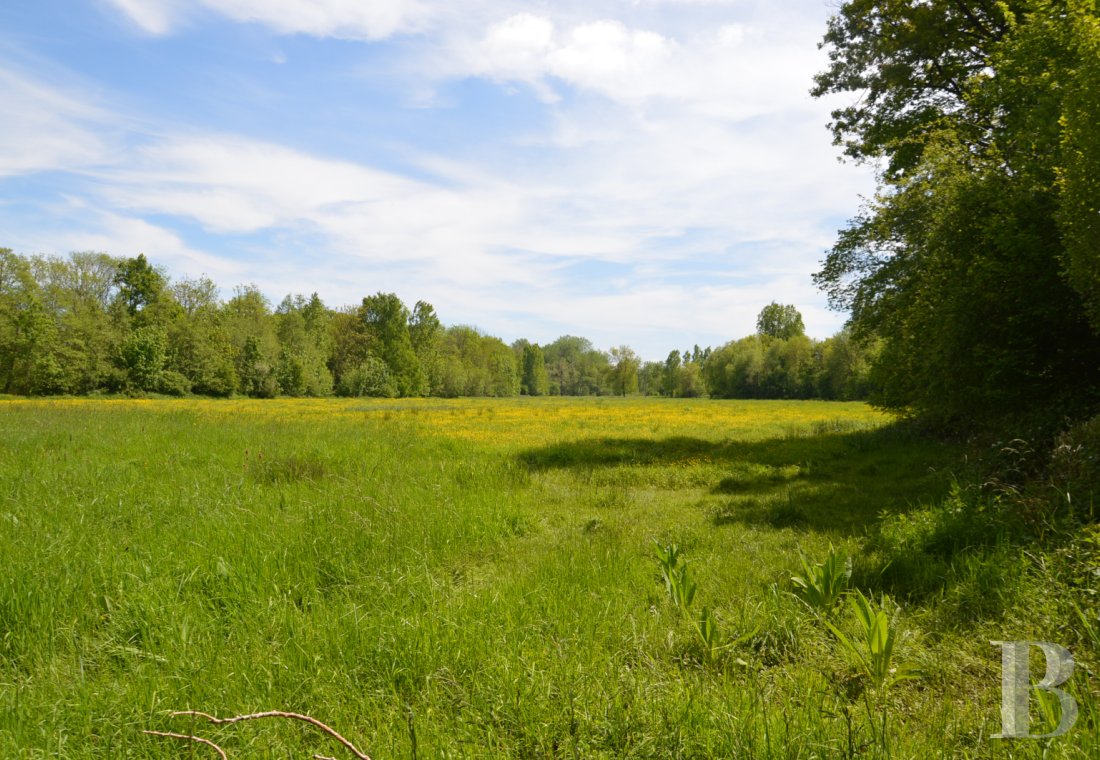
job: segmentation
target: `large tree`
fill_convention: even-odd
[[[612,393],[623,396],[636,393],[639,391],[638,376],[641,365],[641,361],[635,352],[628,346],[623,345],[609,349],[609,379]]]
[[[137,257],[123,260],[119,263],[115,275],[115,285],[117,285],[117,296],[130,317],[139,318],[144,311],[159,301],[167,286],[167,278],[163,272],[149,263],[144,254],[139,254]]]
[[[849,0],[834,17],[825,38],[831,66],[817,78],[816,94],[847,93],[856,97],[856,104],[833,112],[835,141],[853,158],[882,160],[880,192],[841,234],[816,278],[836,307],[850,310],[855,337],[881,336],[883,343],[875,369],[881,404],[952,424],[994,423],[1024,409],[1039,409],[1048,414],[1085,410],[1098,398],[1095,377],[1100,364],[1100,339],[1087,318],[1097,269],[1095,251],[1082,253],[1095,228],[1096,184],[1086,167],[1097,146],[1096,101],[1084,81],[1094,74],[1096,4],[1082,0],[1023,0],[1012,2]]]
[[[773,301],[762,309],[757,318],[757,332],[763,335],[784,340],[804,335],[805,330],[802,316],[794,305],[783,305]],[[694,352],[698,354],[698,345]]]
[[[550,384],[550,392],[554,394],[579,396],[588,395],[597,395],[604,392],[604,378],[607,372],[608,362],[607,356],[595,348],[589,340],[582,337],[566,335],[543,347],[544,357]]]
[[[1072,58],[1077,64],[1067,79],[1067,91],[1059,123],[1064,127],[1061,145],[1065,158],[1059,174],[1059,187],[1061,191],[1060,220],[1066,239],[1064,262],[1068,278],[1084,299],[1094,329],[1100,330],[1100,18],[1077,12],[1072,19],[1073,25],[1068,43]]]
[[[278,393],[276,369],[280,348],[273,317],[268,300],[256,286],[239,286],[223,309],[226,329],[235,351],[236,369],[241,392],[254,397],[271,397]]]
[[[41,392],[54,392],[53,379],[60,372],[51,355],[56,338],[56,330],[43,301],[43,295],[26,260],[12,253],[10,249],[0,248],[0,392],[22,394]]]
[[[426,383],[425,394],[431,394],[442,384],[440,351],[444,332],[442,324],[431,304],[425,301],[418,301],[415,305],[410,317],[408,330],[412,347],[418,361]]]
[[[537,344],[527,343],[522,350],[522,362],[521,393],[526,395],[535,396],[547,395],[549,387],[548,379],[543,352]]]
[[[363,299],[359,313],[367,338],[367,345],[369,352],[386,363],[400,396],[423,396],[427,390],[427,382],[414,349],[410,333],[411,313],[397,295],[392,293],[379,293]]]
[[[119,347],[124,335],[124,326],[113,320],[110,311],[111,304],[117,293],[115,283],[120,262],[104,253],[76,252],[66,258],[55,256],[30,258],[31,271],[41,290],[43,306],[48,311],[56,333],[51,349],[51,360],[60,370],[55,379],[55,390],[76,393],[85,393],[111,383]]]

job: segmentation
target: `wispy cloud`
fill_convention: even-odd
[[[145,32],[155,35],[167,34],[204,13],[221,15],[236,22],[261,24],[283,34],[301,33],[315,36],[367,40],[382,39],[398,33],[416,31],[431,14],[426,4],[415,0],[247,0],[196,0],[192,2],[177,0],[110,0],[114,6]]]
[[[112,151],[111,140],[105,129],[107,113],[60,89],[47,86],[14,72],[0,69],[0,101],[5,103],[5,112],[0,121],[0,177],[37,171],[81,169],[110,159]]]

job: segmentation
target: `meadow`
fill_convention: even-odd
[[[0,756],[7,758],[217,758],[215,750],[195,742],[144,734],[146,730],[202,735],[233,758],[352,757],[343,746],[301,722],[274,719],[219,726],[169,712],[191,709],[226,717],[265,710],[302,712],[325,722],[374,758],[571,757],[1095,757],[1100,754],[1095,673],[1100,637],[1066,587],[1090,590],[1100,539],[1025,555],[993,497],[967,486],[963,450],[924,438],[859,402],[519,398],[504,400],[0,400]],[[999,740],[1001,653],[990,640],[1054,640],[1072,649],[1079,667],[1068,687],[1081,707],[1076,727],[1051,740]],[[847,600],[816,605],[791,578],[809,579],[829,555],[852,558],[849,584],[885,613],[896,642],[889,668],[915,677],[880,684],[859,658],[859,622]],[[1036,699],[1033,733],[1058,720]]]

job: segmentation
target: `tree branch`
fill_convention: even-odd
[[[201,743],[210,747],[216,751],[222,760],[228,760],[226,752],[219,746],[210,740],[200,737],[192,735],[150,730],[143,730],[142,733],[149,735],[173,738]]]
[[[220,718],[198,711],[187,710],[171,712],[169,717],[186,716],[200,717],[216,725],[226,725],[251,720],[269,718],[283,718],[303,721],[317,728],[330,736],[340,743],[359,760],[372,760],[367,754],[359,750],[356,746],[333,729],[320,721],[307,715],[281,711],[268,711],[225,718]]]
[[[972,25],[980,34],[984,34],[986,38],[996,41],[1002,36],[989,28],[978,18],[963,0],[954,0],[953,4],[957,9],[961,13],[970,21]]]

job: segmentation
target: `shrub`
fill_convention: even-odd
[[[397,385],[386,363],[376,357],[368,355],[365,360],[344,374],[340,379],[337,386],[337,394],[350,397],[369,396],[392,398],[398,395]]]
[[[162,373],[159,379],[156,390],[161,393],[173,396],[183,396],[188,395],[191,391],[191,381],[179,372],[169,370]]]

